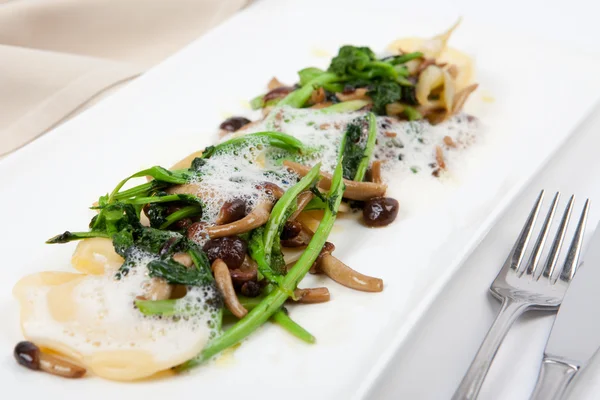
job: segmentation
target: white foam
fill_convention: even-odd
[[[61,321],[54,318],[56,311],[52,312],[49,307],[48,297],[51,287],[33,287],[29,290],[28,299],[33,306],[33,316],[24,321],[24,330],[29,338],[43,338],[43,342],[49,341],[63,344],[84,356],[100,351],[127,350],[140,350],[151,354],[156,362],[168,361],[178,354],[187,352],[190,345],[203,337],[207,340],[215,334],[211,321],[214,316],[214,310],[196,309],[185,318],[155,317],[144,316],[134,305],[136,298],[144,294],[144,288],[149,282],[147,264],[156,257],[139,252],[131,258],[134,264],[127,275],[117,280],[112,272],[102,276],[88,275],[78,283],[72,291],[71,300],[76,306],[76,313],[72,320]],[[207,290],[194,290],[189,291],[181,302],[193,304],[207,304],[206,300],[214,294]]]

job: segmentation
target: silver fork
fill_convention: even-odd
[[[574,195],[568,202],[544,266],[540,271],[538,267],[546,239],[557,208],[560,193],[556,193],[527,263],[522,263],[544,196],[542,190],[518,238],[503,267],[490,287],[491,294],[502,302],[501,309],[452,399],[459,400],[476,398],[498,349],[512,324],[520,315],[529,310],[557,310],[576,271],[589,207],[589,198],[585,204],[563,266],[560,271],[556,271],[556,266],[573,207]]]

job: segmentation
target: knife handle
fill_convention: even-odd
[[[579,369],[579,367],[555,360],[545,358],[543,361],[536,385],[530,400],[560,400],[564,395],[569,384]]]

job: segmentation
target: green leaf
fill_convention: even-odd
[[[66,231],[63,233],[55,236],[51,238],[46,241],[47,244],[58,244],[67,243],[71,241],[81,240],[84,239],[97,237],[108,238],[109,236],[107,233],[99,231],[83,232],[74,232]]]
[[[215,154],[221,154],[232,153],[247,146],[252,145],[265,144],[283,149],[288,151],[304,153],[307,149],[301,141],[294,137],[280,132],[259,132],[240,136],[214,146],[207,147],[203,153],[202,158],[209,158]]]
[[[386,115],[385,105],[402,100],[402,87],[397,83],[391,80],[387,80],[374,84],[366,94],[373,100],[373,111],[380,115]]]

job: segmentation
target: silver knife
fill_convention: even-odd
[[[585,366],[600,346],[600,319],[595,314],[590,313],[590,309],[595,309],[600,302],[600,222],[597,226],[584,257],[584,265],[581,265],[564,298],[560,307],[544,352],[544,357],[536,386],[532,395],[531,400],[557,400],[562,398],[568,386],[578,371]]]

